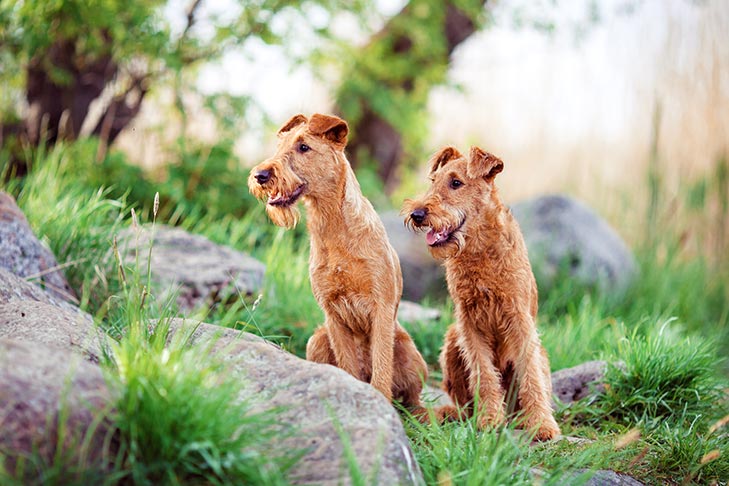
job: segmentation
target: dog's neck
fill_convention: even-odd
[[[446,268],[450,266],[476,265],[483,266],[498,266],[509,259],[506,257],[514,246],[520,243],[516,240],[519,236],[518,231],[514,231],[515,221],[508,208],[496,198],[495,203],[496,211],[485,212],[473,219],[464,238],[465,244],[459,253],[445,261]]]
[[[329,194],[318,197],[306,197],[304,201],[307,211],[307,227],[311,235],[331,236],[336,235],[345,235],[352,233],[353,229],[358,227],[360,222],[368,219],[374,211],[372,205],[363,197],[359,184],[353,171],[344,154],[335,154],[340,162],[337,168],[339,172],[339,185]]]

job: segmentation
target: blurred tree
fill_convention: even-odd
[[[190,0],[185,11],[184,26],[176,31],[170,25],[170,14],[163,15],[166,0],[0,0],[0,103],[0,147],[12,162],[14,174],[22,174],[26,169],[26,148],[54,144],[61,139],[73,140],[84,134],[99,136],[104,147],[112,142],[139,112],[143,101],[151,86],[201,62],[213,60],[229,47],[255,38],[265,43],[285,43],[290,32],[300,31],[289,27],[309,22],[309,12],[316,8],[319,17],[337,11],[360,12],[368,0],[350,0],[342,2],[331,0],[230,0],[223,14],[208,14],[205,32],[194,32],[198,18],[208,5],[202,0]],[[311,30],[319,35],[326,35],[326,28],[312,26]],[[178,2],[171,2],[168,8],[183,8]],[[283,16],[284,22],[274,22]]]
[[[392,189],[397,181],[397,169],[403,164],[409,164],[421,157],[427,130],[427,102],[430,91],[435,85],[445,82],[448,67],[453,51],[482,25],[485,17],[484,0],[410,0],[398,14],[391,18],[381,30],[373,36],[366,46],[346,56],[341,84],[336,95],[337,108],[349,122],[353,132],[349,146],[352,162],[356,166],[370,163],[376,166],[378,174],[387,189]]]

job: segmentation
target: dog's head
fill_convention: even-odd
[[[342,172],[346,163],[343,152],[347,142],[348,128],[347,123],[338,117],[319,114],[315,114],[309,119],[300,114],[294,116],[279,129],[278,134],[279,141],[276,154],[253,168],[248,179],[248,186],[251,193],[258,198],[266,201],[266,211],[273,222],[280,226],[290,228],[296,225],[300,215],[295,203],[304,196],[314,198],[328,195],[342,178]]]
[[[450,147],[443,148],[429,160],[431,185],[427,193],[418,198],[405,200],[401,213],[406,215],[405,224],[412,229],[426,232],[426,241],[433,258],[443,260],[457,255],[465,248],[468,231],[481,223],[484,216],[498,212],[503,207],[499,201],[494,182],[496,175],[503,170],[503,162],[496,157],[474,146],[466,158],[457,149]]]

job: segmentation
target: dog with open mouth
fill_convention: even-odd
[[[308,119],[303,115],[295,115],[278,132],[279,141],[276,154],[252,169],[248,182],[251,193],[265,202],[268,216],[277,225],[290,228],[296,225],[300,218],[297,202],[302,201],[307,211],[307,226],[310,236],[310,277],[313,292],[325,316],[325,324],[317,329],[307,343],[306,355],[308,360],[337,366],[357,378],[370,383],[389,400],[396,399],[415,414],[424,415],[419,396],[428,373],[426,364],[409,335],[397,322],[397,312],[402,292],[402,277],[398,257],[388,240],[383,224],[371,204],[363,195],[354,173],[344,153],[348,134],[346,121],[334,116],[315,114]]]
[[[477,147],[472,147],[467,158],[452,147],[445,147],[429,161],[431,186],[423,197],[405,201],[402,212],[407,226],[426,233],[426,242],[433,257],[444,262],[449,292],[454,302],[456,322],[447,329],[440,357],[444,388],[457,406],[444,406],[437,412],[441,419],[456,418],[477,413],[480,427],[500,425],[509,416],[515,417],[519,426],[532,432],[537,440],[548,440],[560,435],[560,430],[552,414],[551,403],[552,388],[549,362],[536,330],[537,288],[522,234],[510,210],[500,201],[494,179],[505,167],[501,160]]]

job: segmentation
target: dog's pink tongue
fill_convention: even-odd
[[[431,229],[426,235],[426,240],[427,244],[432,246],[433,245],[443,240],[445,235],[445,231],[441,232],[438,232],[433,229]]]

